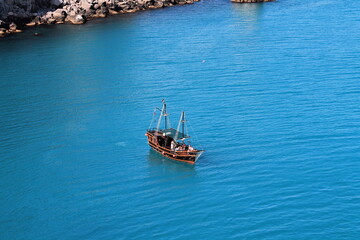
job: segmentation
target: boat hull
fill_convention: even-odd
[[[148,137],[148,143],[151,148],[165,157],[173,160],[180,161],[192,164],[194,164],[200,156],[204,151],[197,150],[191,151],[174,151],[168,148],[167,148],[160,146],[156,139],[152,133],[147,132],[145,135]]]

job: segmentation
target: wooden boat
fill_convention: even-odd
[[[189,163],[194,164],[202,154],[205,150],[198,150],[191,146],[188,140],[190,136],[184,132],[187,132],[185,113],[186,112],[182,112],[178,125],[177,129],[171,128],[169,119],[169,115],[166,108],[166,103],[163,99],[163,104],[162,109],[155,108],[153,118],[149,127],[145,135],[148,139],[148,144],[156,151],[162,155],[166,157],[174,160],[181,161]],[[157,124],[156,128],[151,128],[157,110],[160,110],[160,115]],[[163,117],[165,118],[165,122],[164,129],[160,129],[161,122]]]

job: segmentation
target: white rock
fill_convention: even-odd
[[[60,6],[62,3],[62,1],[60,0],[51,0],[50,3],[55,6]]]

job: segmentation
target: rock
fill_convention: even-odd
[[[129,6],[127,4],[121,3],[122,4],[118,4],[117,6],[119,10],[125,10],[129,9]]]
[[[66,10],[65,12],[64,10],[60,8],[61,9],[58,9],[53,12],[52,13],[52,18],[58,21],[63,21],[67,16]]]
[[[60,0],[51,0],[50,3],[52,5],[56,7],[61,6],[62,5],[62,1]]]
[[[61,13],[63,21],[67,16],[67,12],[63,10]]]
[[[47,21],[47,23],[51,24],[55,24],[56,23],[56,19],[52,18],[49,18]]]
[[[50,11],[46,13],[43,17],[44,19],[48,19],[53,17],[53,12]]]
[[[37,25],[36,22],[32,21],[32,22],[26,24],[26,26],[33,26]]]
[[[95,14],[96,16],[96,10],[95,10],[91,8],[87,10],[85,14],[85,16],[90,17],[94,16]]]
[[[97,1],[100,6],[106,6],[107,5],[107,1],[105,0],[99,0]]]
[[[42,23],[46,24],[47,23],[47,19],[49,19],[45,16],[44,16],[40,17],[40,19],[41,25]]]
[[[163,7],[163,2],[161,1],[155,1],[154,6],[153,4],[154,7],[159,8]]]
[[[112,15],[114,15],[118,14],[118,12],[112,9],[109,9],[109,13]]]
[[[87,0],[84,0],[80,2],[80,6],[85,10],[88,11],[92,6],[92,2],[88,2]]]
[[[78,14],[83,15],[85,15],[87,11],[85,9],[81,8],[79,8],[78,13]]]
[[[145,10],[147,7],[147,1],[145,0],[138,0],[137,3],[137,7],[141,10]]]
[[[13,21],[9,26],[9,31],[12,32],[16,32],[17,28],[17,26]]]
[[[110,11],[106,8],[108,7],[101,6],[100,8],[96,10],[96,17],[104,18],[108,16],[109,12]]]
[[[136,9],[128,9],[126,10],[122,10],[123,13],[135,13],[136,11]]]
[[[106,5],[107,4],[103,5],[100,7],[100,10],[102,14],[107,16],[109,14],[109,10]]]
[[[36,16],[33,21],[35,24],[42,24],[42,20],[40,16]]]
[[[166,0],[164,1],[163,2],[164,7],[170,7],[174,5],[170,2],[171,1]]]
[[[78,16],[79,12],[79,8],[76,6],[71,6],[71,7],[68,12],[68,14],[70,17],[74,17],[75,18],[77,14]]]
[[[84,24],[86,21],[86,17],[82,15],[79,14],[77,15],[73,18],[70,18],[71,23],[74,24]]]
[[[67,5],[63,7],[63,10],[67,12],[67,13],[71,11],[71,6],[69,5]]]
[[[6,24],[5,21],[0,20],[0,28],[6,28]]]

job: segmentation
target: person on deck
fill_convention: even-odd
[[[172,140],[171,143],[171,150],[175,151],[173,150],[175,150],[176,144],[174,140]]]

